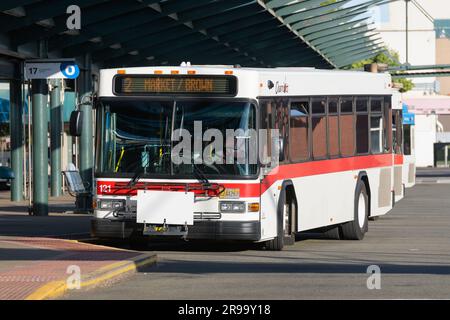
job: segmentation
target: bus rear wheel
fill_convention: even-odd
[[[362,240],[365,234],[368,230],[368,216],[369,210],[368,205],[369,201],[367,191],[365,185],[362,181],[358,181],[357,188],[355,193],[354,216],[354,220],[346,223],[341,226],[341,238],[345,240]]]

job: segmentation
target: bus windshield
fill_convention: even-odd
[[[257,164],[248,162],[249,157],[244,155],[244,161],[226,162],[227,146],[226,139],[228,131],[256,129],[256,108],[251,102],[216,100],[203,100],[152,101],[140,99],[126,99],[114,100],[101,100],[97,110],[96,159],[96,175],[109,176],[132,177],[138,173],[143,177],[153,177],[162,176],[176,178],[193,178],[199,170],[205,176],[238,178],[244,176],[254,176],[257,172]],[[189,154],[186,148],[182,150],[181,155],[183,162],[179,163],[172,161],[172,152],[177,149],[177,143],[184,141],[184,137],[173,135],[177,132],[188,132],[191,137]],[[211,144],[217,137],[206,139],[208,129],[214,133],[221,133],[224,140],[221,145],[223,150],[212,149]],[[206,155],[212,156],[207,161],[198,160]],[[243,146],[246,154],[248,151],[248,144]],[[214,161],[215,157],[222,157],[222,161]]]

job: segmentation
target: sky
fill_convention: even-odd
[[[450,0],[415,0],[435,19],[450,19]],[[388,5],[384,5],[382,6],[377,6],[372,9],[374,16],[374,22],[379,22],[383,19],[387,19],[388,10],[387,9]],[[348,6],[350,6],[371,1],[369,0],[353,0],[349,2]],[[402,1],[404,0],[397,0]]]

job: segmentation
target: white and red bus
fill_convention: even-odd
[[[128,238],[136,236],[181,236],[187,239],[238,240],[266,243],[267,249],[280,250],[295,240],[295,233],[310,230],[322,230],[341,239],[362,239],[368,230],[368,220],[387,213],[392,207],[396,196],[395,171],[401,155],[394,149],[392,131],[392,88],[390,75],[363,72],[290,68],[252,69],[224,66],[187,66],[174,67],[143,67],[101,70],[96,105],[96,156],[93,235],[102,238]],[[250,161],[249,135],[243,134],[234,136],[234,145],[225,143],[222,150],[207,148],[213,139],[204,136],[209,128],[223,134],[228,130],[255,130],[265,134],[258,137],[257,152],[278,162]],[[172,158],[176,146],[174,134],[177,129],[200,135],[202,152],[182,153],[185,162],[176,165]],[[243,161],[233,163],[216,161],[212,164],[201,159],[212,154],[219,157],[230,153],[230,147],[233,153],[244,153]],[[199,143],[194,139],[185,145]]]
[[[393,187],[394,194],[394,198],[395,202],[401,200],[404,196],[405,192],[404,169],[405,165],[403,147],[403,119],[401,93],[396,90],[394,90],[392,98],[392,128],[393,132],[392,137],[394,164]]]

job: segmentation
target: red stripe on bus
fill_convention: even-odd
[[[404,155],[395,154],[394,157],[394,165],[399,165],[403,164],[404,161],[403,156]]]
[[[392,166],[393,162],[392,154],[382,154],[380,155],[373,155],[315,161],[292,164],[281,165],[275,169],[268,175],[263,180],[261,184],[257,183],[227,183],[221,184],[226,188],[236,188],[240,189],[240,197],[258,197],[273,185],[276,181],[309,176],[334,173],[372,168]],[[97,195],[107,194],[122,195],[133,195],[137,194],[137,189],[131,190],[117,188],[115,181],[97,181]],[[180,184],[179,188],[174,187],[169,191],[184,191],[184,185]],[[164,191],[165,188],[163,182],[159,187],[156,183],[152,188],[158,188]],[[135,186],[138,188],[143,187],[144,183],[140,183]],[[398,156],[394,161],[400,161]],[[403,161],[402,155],[400,160]]]

